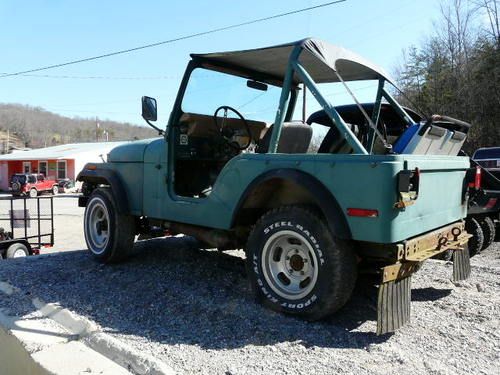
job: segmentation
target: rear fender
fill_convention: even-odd
[[[346,218],[338,202],[328,189],[319,181],[311,175],[304,172],[293,169],[277,169],[266,172],[252,181],[240,198],[233,214],[231,226],[235,226],[240,210],[245,207],[247,200],[252,194],[258,188],[271,180],[277,180],[288,181],[302,188],[309,193],[312,200],[315,205],[324,216],[333,235],[340,238],[347,239],[352,239],[351,231]]]

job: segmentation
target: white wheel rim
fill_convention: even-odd
[[[31,190],[30,191],[30,197],[36,197],[37,195],[37,191],[33,189]]]
[[[305,297],[311,292],[316,284],[318,276],[318,264],[317,257],[310,243],[301,235],[293,231],[287,230],[274,233],[266,242],[262,252],[261,263],[264,277],[272,290],[280,296],[289,300],[297,300]]]
[[[93,253],[98,255],[103,253],[109,241],[110,234],[109,230],[110,222],[108,210],[102,199],[98,198],[94,198],[90,204],[91,208],[86,216],[86,235],[90,249]]]
[[[26,255],[25,251],[22,249],[18,249],[14,252],[13,257],[14,258],[25,257]]]

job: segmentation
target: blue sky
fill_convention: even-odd
[[[307,36],[314,36],[348,48],[392,72],[402,56],[402,49],[421,42],[429,33],[439,13],[439,0],[350,0],[318,10],[269,21],[106,59],[35,73],[39,75],[83,77],[107,77],[111,79],[96,79],[25,77],[2,78],[0,82],[0,103],[19,103],[38,106],[65,116],[94,117],[143,124],[140,114],[140,97],[144,95],[155,96],[159,104],[159,123],[162,127],[167,120],[183,72],[191,52],[210,52],[254,48],[297,40]],[[159,41],[322,3],[327,0],[220,1],[94,1],[32,0],[28,2],[1,0],[0,5],[0,73],[7,73],[81,58]]]

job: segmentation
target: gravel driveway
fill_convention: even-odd
[[[94,262],[86,251],[75,251],[0,262],[0,281],[10,282],[30,296],[37,296],[47,302],[55,302],[96,322],[102,330],[142,352],[150,354],[171,366],[180,373],[227,374],[297,374],[329,374],[344,373],[367,374],[407,373],[452,374],[498,374],[500,362],[500,246],[496,244],[472,260],[472,278],[466,282],[452,283],[449,279],[452,272],[452,263],[429,261],[413,278],[412,322],[394,334],[376,336],[376,290],[370,280],[360,279],[352,300],[342,311],[326,321],[309,323],[269,311],[254,303],[247,284],[241,250],[225,254],[214,251],[198,250],[191,238],[170,238],[139,242],[132,258],[126,263],[105,267]],[[0,307],[7,308],[11,314],[28,314],[33,307],[1,295]]]

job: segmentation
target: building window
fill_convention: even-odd
[[[47,177],[48,163],[47,161],[39,161],[38,173],[43,175],[43,176]]]
[[[27,174],[31,173],[31,162],[23,162],[23,173]]]
[[[60,179],[65,179],[66,177],[67,167],[66,160],[62,160],[57,162],[57,178]]]

